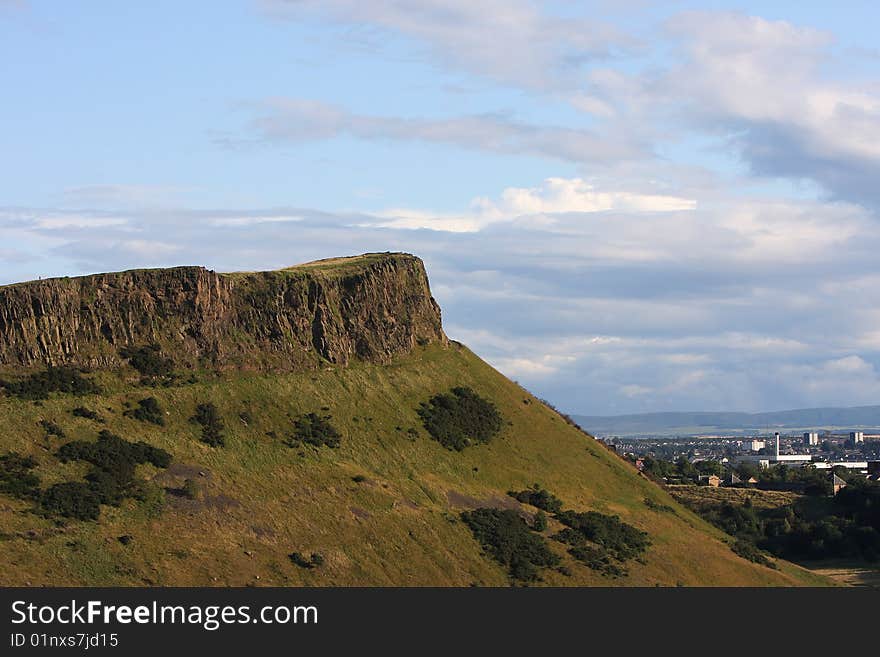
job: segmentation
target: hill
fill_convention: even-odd
[[[819,429],[880,428],[880,406],[863,406],[859,407],[828,407],[752,413],[732,412],[668,412],[606,416],[571,415],[573,419],[582,427],[599,435],[688,435],[711,432],[745,433],[775,429]]]
[[[216,274],[197,268],[129,272],[22,284],[0,289],[0,355],[4,393],[0,403],[0,585],[321,585],[509,585],[519,560],[539,561],[537,585],[821,585],[828,581],[781,560],[773,570],[733,554],[726,536],[691,513],[625,462],[459,344],[446,340],[421,261],[405,254],[378,254],[265,273]],[[540,495],[517,501],[507,491],[532,491],[536,481],[571,514],[550,512],[537,521]],[[437,427],[449,432],[463,416],[483,428],[453,449],[441,444]],[[478,508],[498,511],[461,515]]]

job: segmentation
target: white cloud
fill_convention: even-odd
[[[575,82],[585,61],[606,57],[614,51],[632,45],[635,40],[593,17],[551,16],[547,7],[524,0],[483,0],[477,3],[466,0],[398,0],[394,2],[360,2],[356,0],[263,0],[263,6],[276,15],[295,18],[320,17],[351,26],[358,39],[369,38],[368,27],[384,31],[373,40],[377,43],[389,33],[412,39],[425,46],[435,61],[504,82],[541,90]]]
[[[246,227],[258,224],[285,223],[302,221],[304,217],[285,215],[247,215],[245,216],[225,216],[212,219],[208,219],[210,223],[216,226],[225,227]]]
[[[597,190],[594,185],[581,179],[547,178],[540,186],[531,188],[508,188],[502,191],[497,201],[484,196],[472,200],[470,214],[431,213],[426,211],[401,208],[385,210],[378,215],[389,219],[379,225],[395,228],[437,230],[455,232],[474,232],[500,222],[512,222],[522,217],[529,217],[520,224],[525,228],[549,228],[559,223],[557,218],[549,216],[572,213],[593,213],[613,211],[624,213],[642,213],[684,211],[696,208],[696,200],[666,195],[642,194],[627,191]]]
[[[619,161],[644,157],[646,147],[633,137],[609,138],[586,129],[528,123],[503,114],[483,114],[436,119],[367,115],[354,113],[337,106],[313,100],[290,98],[275,98],[264,103],[264,113],[252,122],[251,129],[263,143],[276,143],[324,140],[343,135],[365,140],[417,141],[455,145],[464,149],[547,158],[576,163]],[[236,143],[235,139],[223,138],[224,143]]]

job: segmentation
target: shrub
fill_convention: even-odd
[[[143,486],[135,477],[136,465],[148,463],[160,468],[167,468],[171,461],[171,455],[166,451],[143,442],[132,443],[106,430],[101,430],[97,442],[75,441],[63,445],[57,452],[58,458],[63,462],[74,460],[86,461],[93,466],[86,476],[86,482],[67,482],[84,486],[98,503],[117,505],[126,497],[143,497]],[[71,488],[58,490],[50,498],[50,503],[43,502],[43,506],[47,511],[67,515],[68,503],[59,501],[59,496],[63,494],[73,495],[77,505],[88,505],[80,493]]]
[[[319,553],[312,553],[310,557],[307,558],[299,552],[294,552],[288,555],[292,563],[297,566],[306,569],[311,569],[322,566],[325,562],[324,556]]]
[[[490,508],[480,508],[473,511],[461,513],[461,517],[490,556],[507,568],[510,576],[515,580],[530,581],[537,579],[541,568],[557,566],[560,558],[551,551],[542,537],[531,531],[523,519],[515,511]]]
[[[102,391],[98,385],[82,376],[78,369],[67,366],[49,367],[46,371],[32,374],[22,380],[13,382],[5,381],[0,381],[0,387],[4,388],[7,394],[24,399],[35,400],[42,400],[47,399],[50,393],[55,392],[78,395],[93,394],[98,394]]]
[[[161,349],[157,343],[137,348],[127,347],[120,350],[120,355],[129,360],[129,364],[143,376],[152,377],[158,377],[171,375],[173,373],[174,363],[172,359],[166,357],[162,354]]]
[[[50,514],[81,520],[97,520],[100,514],[100,501],[98,495],[84,482],[65,482],[51,486],[42,496],[40,502],[44,511]]]
[[[352,477],[352,481],[356,483],[361,483],[367,480],[366,476],[359,474]]]
[[[102,416],[96,412],[82,406],[79,406],[71,410],[72,416],[93,420],[101,423],[105,422]]]
[[[225,425],[216,406],[210,402],[198,404],[192,421],[202,426],[202,432],[201,441],[213,447],[225,446],[225,439],[224,435]]]
[[[557,535],[563,542],[573,543],[573,537],[579,535],[583,539],[590,541],[603,547],[619,560],[624,561],[640,556],[651,544],[648,534],[622,521],[616,516],[611,516],[592,511],[581,513],[570,511],[564,511],[556,516],[557,520],[573,531],[569,532],[564,531]]]
[[[776,564],[769,559],[753,542],[741,539],[737,539],[731,546],[732,551],[738,555],[750,561],[775,569],[777,569]]]
[[[616,577],[624,576],[628,574],[626,569],[617,563],[614,562],[607,550],[603,548],[585,545],[577,545],[569,548],[569,554],[574,558],[590,568],[598,571],[605,575]]]
[[[30,471],[38,464],[31,456],[22,456],[14,452],[10,452],[0,457],[0,493],[23,499],[36,499],[39,495],[40,478],[34,474]]]
[[[54,422],[49,420],[41,419],[39,422],[40,426],[45,430],[48,435],[53,435],[59,438],[65,438],[65,433],[61,427]]]
[[[160,426],[164,426],[165,422],[164,413],[157,399],[153,397],[148,397],[139,401],[137,408],[125,411],[123,415],[145,422],[151,423]]]
[[[307,413],[294,420],[294,430],[287,440],[287,444],[292,447],[304,443],[319,447],[323,445],[333,448],[339,447],[341,437],[339,433],[329,422],[329,416],[321,417],[314,413]]]
[[[482,398],[470,388],[457,387],[452,389],[449,393],[439,394],[422,403],[418,412],[428,433],[446,448],[460,451],[473,443],[487,443],[500,431],[503,419],[493,403]]]
[[[538,532],[542,532],[546,530],[548,525],[547,515],[542,511],[539,510],[536,514],[533,521],[532,529]]]
[[[546,490],[536,483],[529,489],[517,492],[511,491],[507,494],[522,503],[528,504],[542,510],[552,513],[561,513],[563,506],[562,501],[554,495]]]

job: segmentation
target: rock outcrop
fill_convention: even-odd
[[[386,253],[322,261],[276,271],[224,274],[197,267],[142,270],[36,281],[0,287],[0,366],[30,367],[67,364],[90,368],[111,368],[125,364],[119,353],[122,348],[156,344],[181,367],[211,366],[262,369],[305,369],[325,363],[346,364],[353,359],[383,363],[417,345],[446,340],[441,324],[440,309],[432,297],[422,261],[411,254]]]

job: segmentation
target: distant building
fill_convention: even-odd
[[[766,447],[766,442],[763,440],[751,439],[753,440],[747,440],[743,442],[743,447],[751,451],[756,452]]]
[[[854,431],[849,434],[851,440],[856,444],[860,443],[864,443],[865,437],[864,432],[858,431]]]
[[[719,487],[721,483],[721,478],[715,474],[706,476],[704,475],[700,477],[700,481],[705,482],[708,486],[713,487]]]
[[[804,442],[807,446],[817,446],[819,443],[819,436],[818,432],[806,432],[803,434]]]
[[[832,473],[832,487],[833,495],[838,495],[839,491],[846,487],[847,483],[841,478],[837,475]]]

